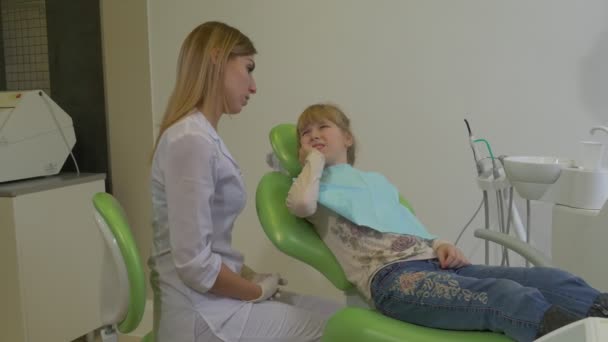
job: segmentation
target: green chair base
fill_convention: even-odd
[[[366,342],[370,341],[377,342],[436,342],[440,341],[461,342],[508,342],[513,340],[499,333],[456,331],[428,328],[404,322],[390,318],[372,310],[360,308],[348,307],[339,311],[328,320],[321,342]]]

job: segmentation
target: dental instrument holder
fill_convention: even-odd
[[[511,186],[503,168],[499,168],[495,173],[491,163],[487,163],[479,162],[478,166],[480,173],[476,179],[478,185],[481,190],[486,191],[491,191],[506,190]],[[494,177],[497,173],[498,177]]]
[[[464,118],[469,138],[469,142],[473,155],[477,172],[477,183],[483,194],[482,204],[484,208],[484,230],[490,230],[490,213],[488,191],[495,191],[497,199],[497,216],[500,233],[508,235],[511,221],[512,219],[515,229],[521,237],[525,236],[519,215],[515,206],[512,206],[512,188],[505,174],[503,164],[503,157],[495,158],[489,143],[486,139],[477,139],[473,134],[468,120]],[[480,154],[477,150],[476,143],[484,143],[488,150],[489,158],[479,158]],[[501,265],[505,265],[509,266],[509,253],[507,248],[503,244]],[[509,208],[506,217],[504,214],[504,208],[503,204],[505,199],[503,190],[509,189]],[[490,244],[487,238],[484,243],[485,257],[485,264],[489,265]],[[461,235],[476,215],[478,210],[463,229]]]
[[[476,180],[479,187],[483,191],[484,219],[484,229],[490,230],[490,211],[488,195],[489,192],[495,192],[498,197],[503,197],[503,192],[511,188],[511,184],[506,176],[502,160],[503,156],[496,158],[487,158],[476,161],[478,173]],[[514,206],[509,206],[507,213],[507,218],[504,217],[504,212],[498,209],[499,228],[501,233],[508,234],[510,223],[511,220],[513,228],[518,234],[522,240],[525,235],[519,214]],[[489,241],[486,239],[484,247],[484,260],[486,265],[490,265],[490,248]],[[505,262],[508,267],[509,263],[508,251],[503,248],[503,260],[501,264]],[[498,204],[500,208],[501,204]]]

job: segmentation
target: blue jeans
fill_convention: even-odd
[[[414,324],[436,328],[456,330],[486,330],[503,333],[518,341],[533,341],[537,335],[545,312],[553,305],[557,305],[582,318],[587,315],[592,305],[600,293],[591,287],[580,278],[558,269],[538,267],[530,268],[472,265],[454,269],[441,269],[437,259],[400,262],[386,266],[375,275],[371,284],[372,299],[377,309],[387,316]]]

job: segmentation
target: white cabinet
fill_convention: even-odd
[[[581,277],[593,287],[603,292],[608,291],[608,274],[606,270],[606,244],[608,240],[608,203],[600,210],[590,210],[580,209],[559,205],[554,205],[552,220],[552,262],[554,266],[563,269]]]
[[[93,214],[92,196],[96,193],[105,191],[104,174],[65,174],[46,178],[0,184],[0,341],[23,342],[63,342],[70,341],[101,326],[100,309],[101,280],[103,259],[107,253],[103,239],[96,226]]]

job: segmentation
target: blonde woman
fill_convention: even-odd
[[[238,114],[257,90],[253,74],[256,50],[250,39],[233,27],[217,22],[207,22],[194,29],[183,42],[178,61],[176,82],[162,122],[152,162],[151,179],[154,237],[150,267],[157,276],[152,283],[155,293],[155,329],[157,342],[226,341],[315,341],[320,339],[326,320],[339,306],[320,299],[296,295],[283,295],[280,299],[272,300],[283,281],[278,274],[257,274],[243,264],[243,256],[230,245],[234,221],[245,206],[246,194],[238,165],[217,133],[218,124],[223,114]]]

